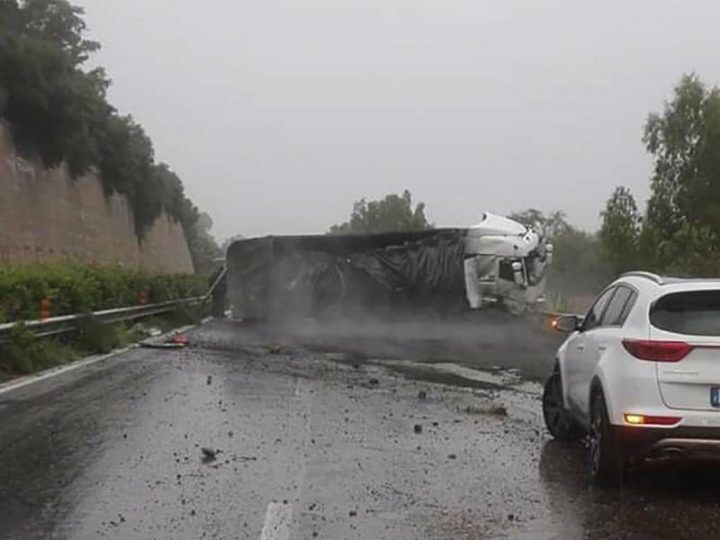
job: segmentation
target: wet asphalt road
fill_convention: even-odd
[[[631,473],[623,489],[593,489],[583,478],[583,447],[554,444],[542,429],[538,384],[519,376],[521,372],[548,370],[552,360],[539,345],[535,352],[546,367],[527,368],[527,359],[509,358],[507,364],[524,371],[499,370],[475,353],[459,366],[453,357],[472,344],[440,346],[442,326],[418,331],[417,325],[393,328],[393,345],[382,344],[378,330],[342,329],[355,337],[345,340],[336,327],[323,338],[303,327],[280,331],[216,321],[191,333],[189,349],[168,351],[137,349],[100,363],[0,395],[0,538],[149,538],[352,539],[599,538],[714,538],[720,528],[720,472],[716,466],[676,467],[655,464]],[[437,346],[433,359],[421,354],[429,338]],[[215,460],[204,458],[202,447],[214,452]]]

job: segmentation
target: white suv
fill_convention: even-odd
[[[568,441],[587,437],[589,471],[593,481],[604,482],[618,479],[624,465],[631,459],[638,457],[720,457],[720,279],[698,280],[667,278],[644,272],[632,272],[622,276],[600,294],[585,317],[565,316],[556,320],[554,327],[570,334],[558,351],[554,370],[544,386],[543,411],[547,428],[556,439]]]

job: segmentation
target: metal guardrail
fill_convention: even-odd
[[[203,296],[145,305],[116,308],[83,314],[75,314],[55,317],[42,320],[35,320],[0,324],[0,343],[6,342],[15,326],[21,325],[38,337],[49,337],[77,331],[82,323],[91,320],[106,324],[125,321],[130,321],[170,312],[183,305],[190,307],[201,305],[207,301],[213,289],[209,293]]]
[[[77,331],[82,323],[90,320],[99,322],[103,324],[135,320],[156,315],[167,313],[182,305],[193,307],[201,305],[208,301],[227,273],[227,267],[224,266],[205,295],[201,296],[175,300],[152,304],[125,307],[103,310],[89,313],[65,315],[41,320],[19,321],[0,324],[0,343],[6,343],[14,327],[21,325],[37,337],[49,337]]]

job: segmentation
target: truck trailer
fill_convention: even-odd
[[[504,217],[485,212],[480,222],[468,228],[446,228],[373,234],[272,236],[238,240],[231,244],[226,255],[228,301],[234,318],[249,320],[316,316],[323,313],[344,314],[430,310],[443,313],[499,307],[514,313],[532,309],[542,301],[547,269],[552,259],[552,246],[544,241],[542,232]]]

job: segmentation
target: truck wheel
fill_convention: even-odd
[[[603,393],[599,391],[594,394],[591,405],[590,429],[588,439],[588,459],[589,475],[592,482],[601,485],[619,484],[622,479],[623,464],[622,453],[619,441],[613,436]]]
[[[557,370],[550,375],[545,384],[542,400],[544,418],[547,429],[555,439],[565,442],[577,441],[583,436],[583,432],[564,407],[562,389],[562,381],[560,372]]]

